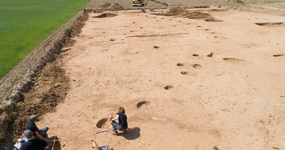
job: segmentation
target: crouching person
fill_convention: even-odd
[[[37,122],[40,121],[38,117],[36,115],[32,115],[30,119],[28,120],[27,125],[27,129],[33,132],[35,137],[38,138],[40,138],[46,141],[47,143],[47,132],[49,128],[47,127],[45,127],[41,129],[39,129],[36,125]]]
[[[113,132],[111,133],[118,135],[118,131],[116,130],[123,131],[124,131],[125,134],[128,128],[127,117],[125,114],[125,109],[123,107],[119,107],[118,112],[119,113],[117,113],[115,118],[111,118],[110,121],[111,119],[111,124],[113,127]],[[118,120],[118,122],[114,121],[117,120]]]
[[[48,148],[48,145],[46,141],[42,139],[38,138],[36,138],[35,139],[34,134],[31,130],[27,130],[24,132],[24,136],[29,140],[27,142],[23,142],[22,139],[19,139],[18,142],[20,143],[19,146],[19,150],[45,150],[45,148]]]

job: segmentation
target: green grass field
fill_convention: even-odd
[[[16,65],[39,44],[82,9],[91,1],[89,0],[36,0],[38,1],[30,0],[0,0],[0,67],[0,79],[7,73]]]

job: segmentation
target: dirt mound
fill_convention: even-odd
[[[206,19],[211,18],[211,15],[206,13],[198,12],[187,12],[182,15],[186,17],[186,18],[193,19]]]
[[[114,3],[116,4],[113,4],[106,9],[114,11],[124,10],[125,8],[119,4],[118,3]]]
[[[246,4],[242,1],[240,0],[228,0],[227,3],[230,4],[244,4],[242,5]]]
[[[100,18],[113,17],[118,15],[114,13],[104,13],[98,16],[94,16],[91,18]]]
[[[165,16],[173,16],[183,14],[181,13],[185,12],[185,9],[181,7],[170,7],[166,9],[164,13]]]
[[[184,8],[180,7],[170,7],[166,10],[165,10],[164,14],[154,14],[156,15],[173,16],[180,16],[185,17],[191,19],[199,19],[204,20],[210,22],[222,22],[222,20],[217,19],[213,17],[209,14],[208,13],[204,13],[197,11],[186,11]]]
[[[88,13],[84,13],[81,17],[79,17],[77,21],[76,21],[71,29],[70,36],[71,37],[67,36],[69,37],[65,37],[64,42],[64,44],[63,45],[68,47],[73,45],[75,42],[76,41],[71,38],[74,37],[80,34],[81,33],[81,29],[85,26],[85,22],[88,18]]]
[[[210,22],[220,22],[223,20],[220,20],[216,19],[209,14],[208,13],[204,13],[196,11],[193,12],[189,11],[184,13],[183,12],[183,16],[190,19],[199,19],[204,20]]]
[[[72,26],[72,30],[70,34],[72,38],[73,37],[78,36],[81,32],[82,30],[81,29],[85,26],[85,22],[88,18],[88,13],[84,13],[81,17],[80,16],[76,22],[75,21],[73,28]]]
[[[111,4],[107,2],[106,3],[100,6],[100,8],[105,8],[105,9],[111,6],[113,4]]]
[[[17,105],[18,116],[13,125],[13,134],[17,136],[21,136],[26,128],[27,121],[31,115],[35,114],[41,116],[48,112],[54,112],[56,107],[58,103],[63,101],[66,97],[67,91],[69,88],[69,78],[65,75],[65,71],[60,67],[58,63],[54,62],[55,63],[48,63],[38,74],[34,79],[34,85],[29,92],[24,94],[25,100]]]

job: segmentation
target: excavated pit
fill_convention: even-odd
[[[268,27],[272,27],[285,26],[285,23],[283,22],[268,22],[264,23],[255,23],[256,25]]]
[[[203,67],[199,64],[192,64],[192,67],[195,68],[200,68]]]
[[[92,16],[92,18],[108,18],[117,16],[117,14],[113,13],[104,13],[98,16]]]
[[[165,90],[169,90],[175,87],[172,85],[168,85],[164,87]]]
[[[96,125],[97,128],[102,128],[106,127],[107,123],[106,123],[108,119],[106,118],[102,118],[104,119],[99,120]]]
[[[280,57],[285,55],[283,54],[275,54],[277,55],[273,55],[273,57]]]
[[[243,62],[244,60],[243,59],[233,58],[223,58],[223,60],[231,62]]]
[[[137,103],[137,108],[145,110],[146,109],[149,107],[150,102],[146,101],[142,101]]]

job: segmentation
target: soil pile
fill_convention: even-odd
[[[108,6],[108,10],[116,11],[123,10],[124,10],[124,7],[117,3],[114,4],[112,4],[109,8]]]
[[[100,6],[100,8],[105,8],[106,9],[111,6],[111,4],[107,2],[106,3]]]
[[[198,12],[186,12],[182,15],[186,17],[186,18],[193,19],[206,19],[211,18],[211,15],[206,13]]]
[[[65,75],[65,71],[56,63],[48,63],[39,73],[35,78],[34,85],[29,92],[24,94],[25,99],[24,102],[18,104],[17,107],[18,114],[17,118],[14,122],[13,127],[13,134],[17,136],[21,136],[26,128],[26,124],[30,116],[35,114],[41,116],[49,112],[54,112],[56,107],[58,103],[63,101],[66,97],[67,91],[69,88],[69,78]]]
[[[164,15],[167,16],[173,16],[183,14],[181,13],[185,12],[185,9],[181,7],[171,7],[167,8]]]
[[[88,13],[84,13],[80,18],[77,18],[79,19],[75,22],[73,28],[72,26],[72,30],[70,34],[71,37],[74,37],[80,34],[81,33],[81,29],[82,29],[84,25],[85,27],[85,22],[88,18]]]
[[[197,11],[186,11],[184,8],[180,7],[170,7],[163,13],[165,14],[156,14],[156,15],[173,16],[180,16],[185,17],[191,19],[199,19],[204,20],[210,22],[222,22],[222,20],[217,19],[213,17],[209,14],[208,13],[204,13]]]
[[[64,44],[63,45],[67,47],[72,46],[75,42],[74,38],[73,40],[72,38],[80,34],[81,32],[81,30],[85,24],[85,22],[88,18],[88,13],[84,13],[81,17],[79,17],[77,21],[76,21],[71,29],[70,36],[65,37],[64,42]]]
[[[243,1],[239,0],[228,0],[227,3],[230,4],[245,4]]]

